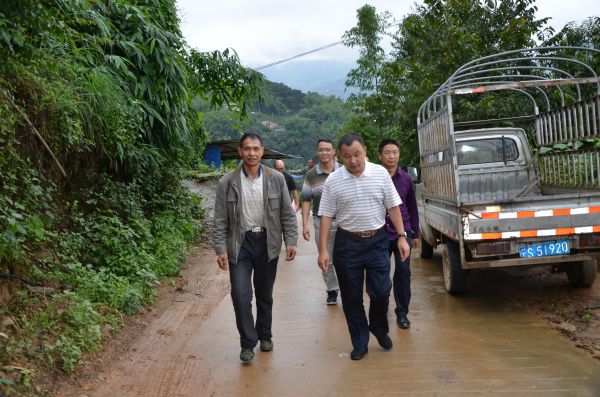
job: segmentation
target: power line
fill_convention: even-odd
[[[280,64],[310,54],[332,47],[343,43],[343,41],[339,41],[302,53],[298,54],[294,56],[277,61],[264,65],[263,65],[253,69],[257,71]],[[388,28],[400,25],[402,22],[394,22],[388,26]]]
[[[274,66],[294,59],[313,53],[332,47],[337,45],[342,44],[342,41],[337,41],[339,42],[332,43],[312,50],[287,58],[254,68],[254,70],[259,70]]]

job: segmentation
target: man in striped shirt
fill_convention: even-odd
[[[319,158],[319,163],[313,168],[308,171],[305,176],[301,194],[302,205],[303,236],[306,241],[310,241],[309,218],[309,214],[311,201],[313,205],[315,240],[318,250],[319,248],[320,232],[320,218],[318,215],[319,206],[323,188],[326,180],[330,174],[340,167],[338,163],[334,160],[335,152],[334,145],[332,141],[328,139],[320,139],[317,143],[317,154]],[[334,220],[331,226],[328,237],[328,244],[330,259],[328,270],[322,272],[323,277],[326,287],[327,295],[326,302],[329,306],[337,304],[339,285],[336,274],[331,262],[333,245],[337,226]]]
[[[410,248],[408,244],[399,207],[401,200],[386,169],[379,165],[366,161],[366,148],[360,134],[346,134],[339,140],[338,149],[344,166],[330,175],[325,183],[318,214],[321,218],[321,228],[318,263],[322,271],[327,271],[329,264],[328,242],[327,238],[334,216],[338,225],[333,252],[333,262],[339,282],[343,307],[349,330],[353,347],[351,359],[360,361],[368,351],[369,331],[373,334],[382,348],[389,350],[394,346],[388,334],[389,330],[387,315],[391,287],[389,245],[388,238],[384,230],[386,209],[399,236],[397,245],[403,261],[410,255]],[[366,289],[370,298],[369,319],[367,320],[363,302],[363,291],[366,276]]]

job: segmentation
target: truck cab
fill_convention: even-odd
[[[462,202],[469,203],[501,201],[529,195],[539,195],[539,188],[537,175],[533,166],[531,150],[523,129],[515,128],[491,128],[487,129],[468,130],[455,132],[460,197]]]

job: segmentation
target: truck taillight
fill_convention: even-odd
[[[476,252],[480,255],[501,254],[505,254],[510,253],[511,249],[511,244],[507,241],[502,241],[498,242],[491,242],[477,243],[476,248]]]
[[[596,234],[592,234],[594,235],[583,235],[579,237],[579,246],[582,247],[589,247],[600,246],[600,235]]]

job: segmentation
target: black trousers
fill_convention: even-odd
[[[411,298],[411,279],[410,256],[404,261],[401,260],[400,254],[397,245],[398,239],[389,241],[389,253],[394,255],[395,266],[393,278],[393,292],[396,305],[395,312],[396,316],[399,318],[407,315],[409,311],[409,305]],[[412,247],[413,232],[407,232],[407,243]]]
[[[388,251],[389,243],[386,233],[382,229],[378,234],[370,238],[364,238],[352,236],[339,231],[336,234],[333,255],[333,262],[339,282],[343,308],[351,338],[352,344],[355,349],[363,350],[367,347],[369,339],[369,331],[376,335],[387,334],[389,329],[387,316],[390,292],[392,285],[390,278],[390,259]],[[363,290],[366,281],[366,290],[370,298],[369,315],[368,322],[363,302]]]
[[[231,293],[236,319],[236,323],[240,336],[240,344],[242,348],[252,348],[256,346],[259,339],[268,339],[272,337],[271,328],[272,322],[273,288],[276,276],[278,257],[269,261],[268,256],[266,238],[266,232],[246,232],[245,237],[238,255],[237,263],[229,263],[229,270],[231,286]],[[252,284],[256,297],[256,324],[254,320],[252,310],[252,301],[253,295]]]

